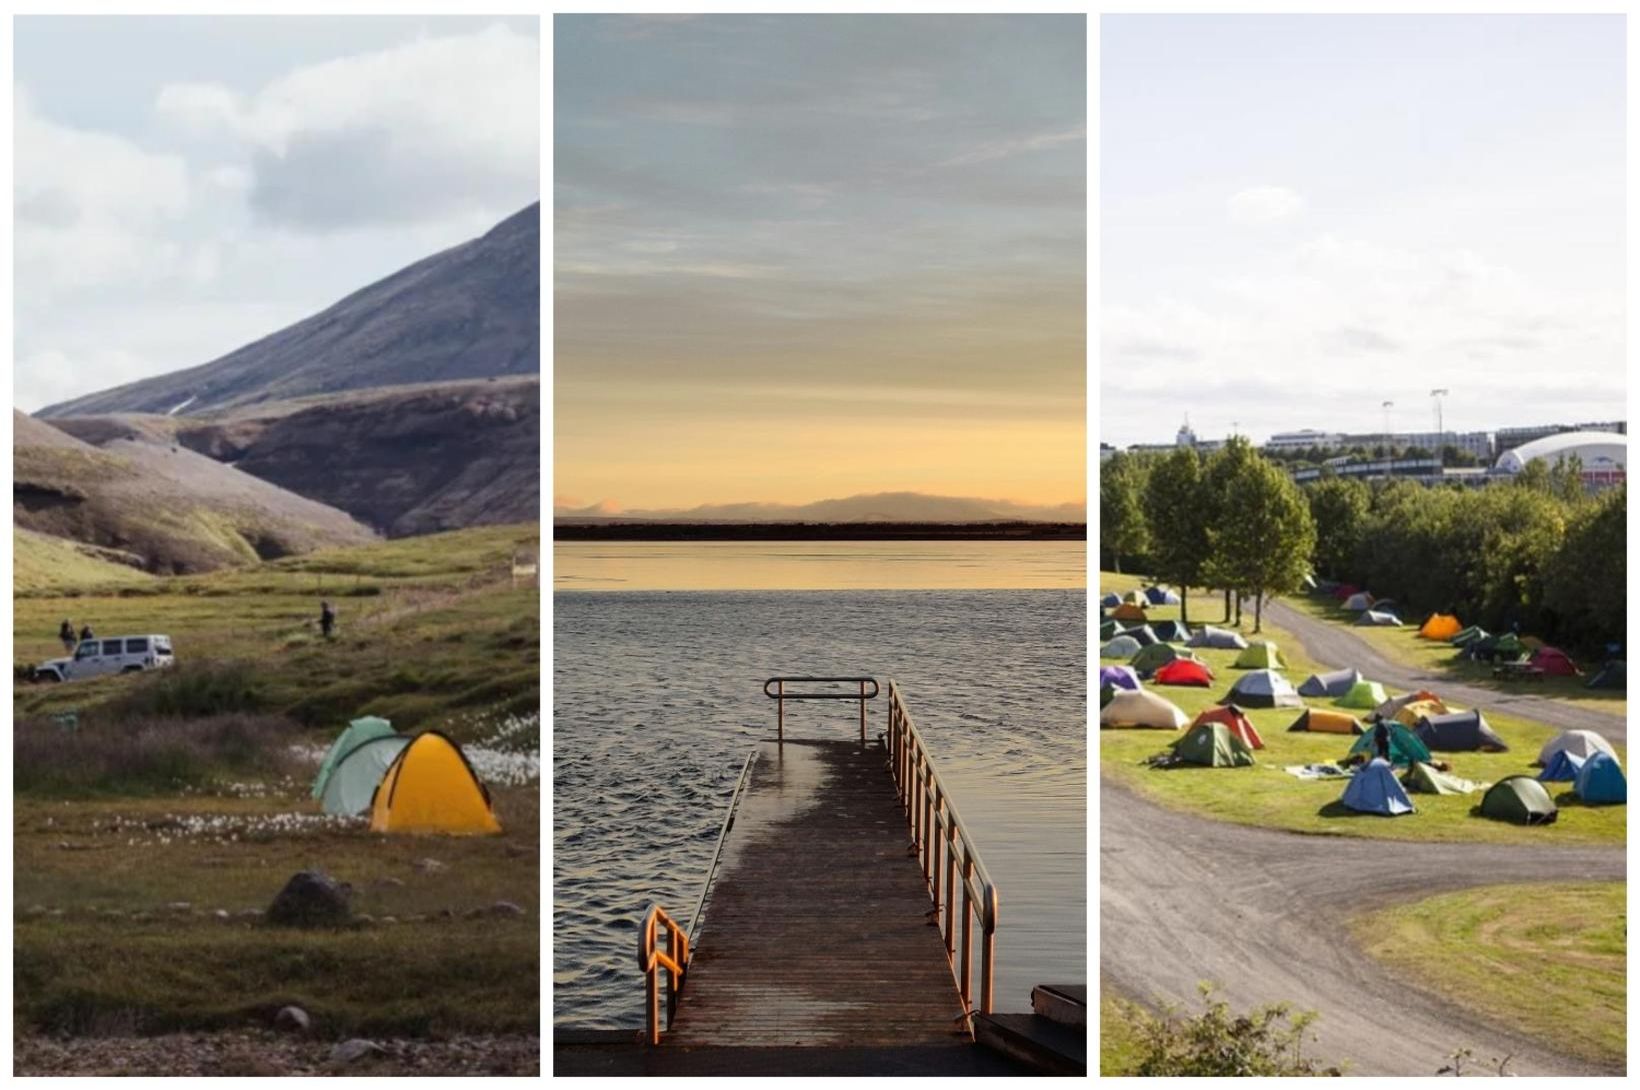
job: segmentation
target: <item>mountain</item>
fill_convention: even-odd
[[[540,210],[538,202],[505,220],[483,236],[420,261],[345,298],[321,312],[209,363],[49,406],[35,415],[45,418],[121,413],[190,414],[355,389],[539,373]]]
[[[540,383],[532,377],[374,389],[255,405],[197,416],[128,414],[55,419],[52,423],[67,433],[98,446],[134,437],[177,445],[232,465],[235,470],[347,512],[390,538],[479,525],[539,520],[540,424]]]
[[[345,513],[283,489],[190,450],[142,434],[122,434],[96,447],[14,410],[14,528],[96,547],[92,552],[159,574],[188,573],[375,540],[373,532]]]
[[[938,496],[910,491],[859,495],[798,505],[754,503],[704,505],[686,509],[620,511],[606,504],[577,507],[560,505],[554,509],[555,520],[581,522],[616,522],[640,520],[682,522],[797,522],[822,523],[891,522],[959,523],[1008,521],[1085,522],[1086,510],[1083,504],[1029,505],[1002,500]]]

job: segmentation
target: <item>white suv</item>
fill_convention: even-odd
[[[57,682],[83,679],[117,673],[130,673],[173,666],[174,660],[170,637],[166,635],[143,635],[82,640],[72,657],[49,660],[34,669],[35,680]]]

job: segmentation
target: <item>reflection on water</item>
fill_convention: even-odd
[[[722,542],[610,542],[570,541],[554,543],[554,585],[556,590],[672,590],[971,589],[1078,588],[1086,586],[1086,543],[1081,541],[986,541]]]
[[[772,736],[775,705],[762,695],[762,679],[779,674],[870,675],[898,681],[1000,893],[998,1008],[1028,1009],[1031,985],[1085,981],[1086,780],[1085,593],[1080,590],[897,591],[556,593],[554,599],[554,1015],[556,1024],[613,1028],[641,1023],[642,984],[634,963],[636,921],[649,902],[661,903],[687,926],[736,777],[754,740]],[[855,706],[825,702],[787,707],[789,737],[848,737],[859,728]],[[885,700],[871,704],[871,733],[884,730]]]

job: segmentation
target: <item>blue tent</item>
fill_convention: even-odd
[[[1562,749],[1557,751],[1538,778],[1542,782],[1572,782],[1576,780],[1580,770],[1585,762],[1583,758]]]
[[[1147,600],[1153,605],[1175,605],[1180,604],[1180,598],[1175,592],[1159,586],[1153,586],[1145,589],[1144,593]]]
[[[1354,774],[1341,799],[1344,806],[1357,812],[1392,816],[1414,813],[1414,807],[1389,764],[1381,758],[1375,758]]]
[[[1114,607],[1120,604],[1121,600],[1120,596],[1113,592],[1110,592],[1101,597],[1100,604],[1103,607]]]
[[[1584,803],[1626,803],[1626,778],[1617,760],[1604,752],[1591,755],[1579,770],[1573,790]]]

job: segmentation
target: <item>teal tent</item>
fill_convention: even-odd
[[[1415,762],[1433,763],[1433,758],[1427,746],[1408,728],[1396,721],[1383,721],[1389,733],[1389,763],[1397,767],[1409,767]],[[1372,758],[1377,753],[1374,742],[1377,723],[1368,727],[1350,749],[1349,755],[1364,754]]]
[[[369,810],[377,787],[387,770],[411,739],[409,735],[389,734],[367,739],[340,757],[328,776],[321,799],[323,811],[330,814],[359,815]]]
[[[1577,774],[1574,786],[1575,793],[1583,801],[1590,804],[1613,803],[1626,803],[1626,779],[1617,759],[1605,753],[1596,753],[1587,760]]]
[[[340,758],[361,743],[369,739],[395,734],[391,721],[373,716],[366,716],[352,721],[337,738],[324,756],[310,792],[313,798],[322,798],[327,781]]]

